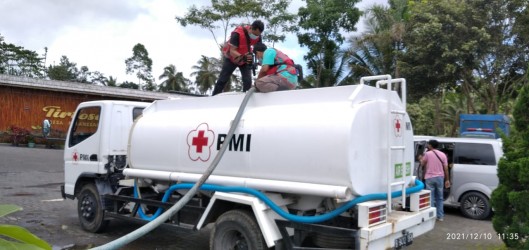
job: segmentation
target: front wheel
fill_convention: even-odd
[[[464,195],[461,199],[461,204],[460,209],[464,216],[472,219],[481,220],[488,218],[491,212],[491,207],[489,199],[484,195],[480,193],[476,192],[469,192]]]
[[[210,237],[210,249],[217,250],[243,250],[241,249],[250,250],[255,250],[268,249],[266,244],[262,236],[261,231],[254,217],[250,212],[243,210],[231,210],[221,215],[216,222]]]
[[[109,222],[109,221],[104,219],[104,211],[102,205],[102,201],[96,186],[91,183],[83,186],[77,198],[78,200],[78,215],[81,226],[85,231],[96,233],[101,232],[105,229]]]

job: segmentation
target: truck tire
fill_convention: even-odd
[[[210,249],[214,250],[239,249],[257,250],[268,249],[266,243],[263,238],[261,231],[254,217],[250,212],[243,210],[231,210],[221,215],[216,222],[210,236]]]
[[[461,212],[464,216],[472,219],[481,220],[488,218],[491,212],[491,207],[489,199],[484,195],[478,192],[468,192],[461,198],[460,207]]]
[[[78,215],[81,226],[85,231],[96,233],[102,232],[106,227],[110,221],[104,219],[104,211],[102,207],[102,201],[96,186],[92,183],[84,185],[78,195]]]

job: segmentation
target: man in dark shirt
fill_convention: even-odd
[[[264,25],[262,21],[256,19],[251,26],[239,26],[231,33],[229,42],[222,48],[223,56],[223,65],[217,81],[214,87],[212,95],[220,94],[236,68],[239,68],[242,77],[243,87],[243,91],[250,89],[252,83],[251,74],[251,66],[253,58],[251,46],[258,43],[262,43],[261,33],[264,31]]]

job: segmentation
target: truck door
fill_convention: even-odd
[[[100,158],[99,154],[100,150],[100,141],[101,133],[100,118],[102,107],[100,106],[90,106],[79,108],[73,120],[67,138],[65,145],[64,157],[65,169],[65,191],[73,190],[77,176],[85,172],[94,173],[98,173]]]

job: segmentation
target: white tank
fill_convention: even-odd
[[[292,192],[291,187],[282,187],[282,183],[300,183],[299,189],[312,187],[318,189],[318,185],[344,186],[355,196],[388,191],[388,172],[390,182],[403,181],[410,182],[413,159],[413,134],[408,114],[390,111],[404,111],[405,106],[396,92],[364,85],[347,86],[252,94],[231,144],[210,179],[225,185],[235,185],[230,180],[258,180],[262,182],[259,188],[265,190]],[[131,169],[148,173],[144,177],[173,174],[172,180],[187,180],[176,175],[200,176],[209,166],[216,155],[243,100],[245,94],[224,94],[212,97],[157,101],[144,110],[144,114],[132,128],[129,153]],[[400,146],[406,149],[389,150],[387,146]],[[395,186],[391,190],[399,190],[403,187]],[[391,164],[388,156],[391,151]],[[400,178],[404,171],[405,178]]]

